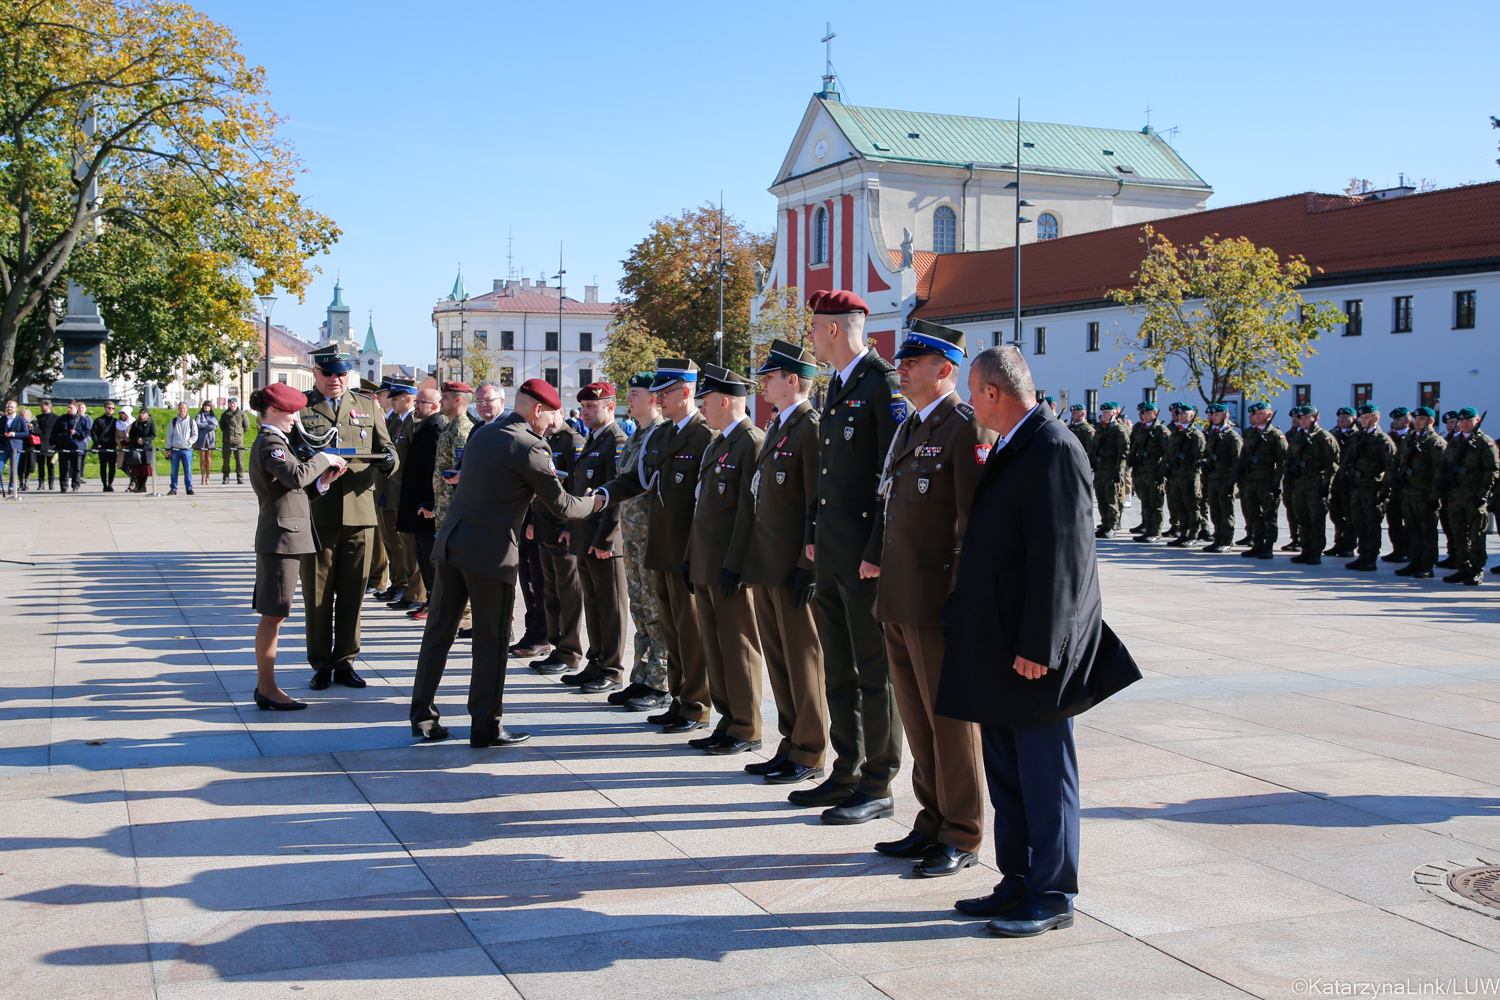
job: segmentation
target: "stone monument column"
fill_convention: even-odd
[[[56,329],[56,335],[63,348],[63,375],[53,385],[52,394],[55,399],[77,400],[97,406],[112,398],[113,389],[105,374],[105,344],[112,337],[103,320],[97,304],[87,292],[70,280],[68,284],[68,312]]]

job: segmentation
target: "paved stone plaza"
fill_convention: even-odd
[[[29,495],[0,509],[7,562],[0,565],[4,701],[0,708],[0,996],[29,998],[445,997],[624,998],[1292,997],[1355,981],[1415,988],[1500,974],[1500,920],[1440,899],[1412,879],[1418,866],[1500,858],[1500,586],[1466,588],[1342,570],[1105,542],[1101,569],[1108,621],[1127,641],[1148,678],[1079,721],[1083,788],[1082,890],[1076,927],[1029,941],[997,941],[949,909],[955,897],[984,894],[997,878],[987,842],[981,867],[948,879],[922,881],[869,845],[903,835],[914,808],[904,773],[896,819],[840,829],[786,804],[786,791],[743,776],[745,758],[701,756],[639,721],[512,663],[508,720],[536,737],[520,749],[474,751],[463,741],[412,747],[404,715],[420,628],[380,606],[367,611],[361,691],[306,692],[299,611],[283,637],[282,686],[313,704],[302,714],[262,713],[254,709],[250,541],[257,508],[247,487],[208,486],[191,499],[101,495],[95,482],[83,496]],[[442,696],[445,712],[462,725],[466,661],[458,658]]]

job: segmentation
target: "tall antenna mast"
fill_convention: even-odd
[[[513,259],[513,226],[509,226],[508,231],[507,268],[507,279],[514,279],[516,275]]]

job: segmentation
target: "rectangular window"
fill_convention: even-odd
[[[1097,352],[1100,348],[1099,340],[1100,334],[1098,322],[1090,322],[1087,324],[1086,345],[1086,351],[1091,352]]]
[[[1371,402],[1373,395],[1372,384],[1353,384],[1353,406],[1358,407],[1366,403]]]
[[[488,345],[487,335],[487,331],[481,330],[477,330],[473,333],[473,337],[476,348],[483,350],[487,349]]]
[[[1097,412],[1098,394],[1098,390],[1090,389],[1086,391],[1085,403],[1087,416],[1091,417]]]
[[[582,367],[579,370],[579,385],[584,386],[595,382],[594,373],[594,369]]]
[[[993,334],[991,346],[998,347],[1003,345],[1004,341],[1004,335],[1003,331],[995,331]]]
[[[252,373],[252,389],[259,389],[261,386],[261,374],[258,370]]]
[[[1294,385],[1294,395],[1295,405],[1302,406],[1306,406],[1311,405],[1312,398],[1310,385]]]
[[[544,380],[554,387],[559,387],[559,370],[554,367],[549,367],[544,369]]]
[[[286,384],[288,380],[288,374],[283,372],[284,373],[278,373],[278,381],[283,384]]]
[[[501,367],[499,370],[499,382],[501,386],[510,387],[514,385],[514,367]]]
[[[579,335],[579,352],[593,352],[592,339],[592,332],[581,332]]]
[[[1393,299],[1393,333],[1406,333],[1412,331],[1412,296],[1400,296]]]
[[[1156,403],[1157,399],[1157,389],[1154,387],[1149,387],[1143,390],[1143,402]]]
[[[1472,329],[1475,325],[1476,303],[1476,291],[1468,290],[1455,293],[1455,329]]]
[[[1344,309],[1347,319],[1343,336],[1362,336],[1362,300],[1345,300]]]
[[[1441,386],[1439,382],[1420,382],[1419,387],[1419,405],[1428,407],[1441,414]]]
[[[1046,327],[1035,327],[1034,352],[1035,355],[1046,355]]]
[[[500,349],[506,351],[511,351],[515,350],[515,336],[514,331],[500,331]]]
[[[547,331],[545,334],[545,345],[544,350],[554,352],[559,351],[559,333],[555,331]]]

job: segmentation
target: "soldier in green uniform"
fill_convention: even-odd
[[[565,674],[564,683],[581,683],[583,671],[578,669],[585,659],[582,641],[584,602],[576,557],[571,554],[564,535],[566,524],[550,514],[540,502],[533,502],[531,536],[539,546],[543,571],[543,592],[549,643],[553,648],[548,656],[529,665],[543,675]],[[583,447],[583,437],[567,422],[564,411],[560,409],[551,414],[550,425],[546,438],[552,452],[554,467],[561,482],[566,486]]]
[[[1288,411],[1289,425],[1285,435],[1288,451],[1283,466],[1282,489],[1283,505],[1287,515],[1289,530],[1289,542],[1281,547],[1282,551],[1298,552],[1301,548],[1301,537],[1295,502],[1290,485],[1296,463],[1300,458],[1301,451],[1305,446],[1307,436],[1301,427],[1301,418],[1306,407],[1302,406],[1294,406]]]
[[[1115,402],[1107,402],[1100,405],[1100,427],[1095,435],[1090,458],[1094,468],[1094,485],[1101,521],[1096,533],[1097,538],[1110,538],[1119,526],[1126,492],[1127,463],[1130,451],[1130,434],[1120,413],[1120,405]]]
[[[444,479],[442,472],[460,467],[464,448],[476,422],[468,411],[473,398],[473,390],[464,382],[449,382],[444,384],[440,409],[447,423],[438,440],[433,479],[435,510],[435,528],[440,529],[449,506],[458,487]]]
[[[1227,408],[1223,403],[1211,403],[1206,408],[1209,421],[1209,429],[1205,442],[1203,483],[1213,527],[1211,543],[1202,550],[1211,553],[1221,553],[1231,550],[1234,536],[1234,494],[1244,440],[1229,419]]]
[[[1337,426],[1329,431],[1339,447],[1340,473],[1335,478],[1330,490],[1328,502],[1329,517],[1334,527],[1333,543],[1322,553],[1347,559],[1354,554],[1356,539],[1350,514],[1350,504],[1349,489],[1351,481],[1345,473],[1344,451],[1355,434],[1355,413],[1353,407],[1339,407],[1336,412]]]
[[[1358,554],[1356,559],[1346,564],[1346,568],[1358,571],[1373,571],[1377,569],[1382,539],[1383,511],[1389,488],[1388,476],[1395,456],[1395,445],[1379,426],[1380,412],[1375,405],[1368,403],[1360,405],[1357,414],[1359,427],[1351,433],[1344,449],[1340,468],[1347,484],[1346,495],[1349,505],[1349,514]]]
[[[350,462],[349,470],[333,482],[325,493],[311,500],[312,521],[318,537],[319,549],[301,557],[300,576],[305,606],[307,656],[314,673],[309,685],[314,690],[325,690],[333,680],[356,689],[366,685],[352,667],[360,649],[360,612],[369,572],[370,548],[377,523],[375,504],[376,467],[387,476],[398,467],[382,415],[370,397],[347,391],[352,364],[348,356],[333,347],[313,353],[315,389],[306,393],[307,405],[298,417],[308,436],[318,438],[334,430],[333,448],[343,455],[372,454],[383,456],[374,460]]]
[[[1130,468],[1137,495],[1142,501],[1142,518],[1137,542],[1154,542],[1160,537],[1164,512],[1165,494],[1165,472],[1164,463],[1169,430],[1158,418],[1157,405],[1153,402],[1138,403],[1139,420],[1131,432]]]
[[[1390,428],[1388,433],[1395,449],[1387,479],[1389,490],[1385,506],[1385,514],[1388,533],[1393,550],[1380,558],[1381,562],[1405,563],[1410,561],[1403,511],[1404,507],[1402,496],[1404,488],[1401,459],[1404,442],[1411,432],[1410,423],[1410,411],[1405,407],[1399,406],[1390,411]]]
[[[1327,430],[1318,426],[1319,411],[1315,407],[1302,406],[1299,422],[1303,437],[1288,452],[1288,480],[1299,523],[1301,550],[1291,561],[1308,565],[1321,565],[1324,545],[1327,539],[1328,499],[1332,484],[1339,468],[1340,449],[1336,440]]]
[[[1272,559],[1278,534],[1282,479],[1287,452],[1286,436],[1273,424],[1274,412],[1266,402],[1258,401],[1247,407],[1251,426],[1246,430],[1240,462],[1239,485],[1241,506],[1246,522],[1250,549],[1240,554],[1244,557]]]
[[[1479,414],[1472,406],[1457,410],[1458,432],[1446,451],[1446,469],[1440,482],[1440,492],[1451,509],[1450,517],[1455,551],[1452,561],[1454,572],[1443,578],[1445,582],[1477,585],[1482,581],[1487,560],[1485,536],[1490,495],[1500,471],[1500,461],[1495,442],[1479,428]]]
[[[1452,568],[1456,551],[1455,538],[1451,523],[1451,507],[1440,494],[1439,521],[1445,544],[1445,558],[1435,565],[1440,568]],[[1458,419],[1456,410],[1445,411],[1442,418],[1444,426],[1438,433],[1443,437],[1446,447],[1451,447],[1458,435]],[[1443,460],[1446,462],[1446,452]]]
[[[1070,421],[1067,427],[1078,439],[1083,448],[1086,455],[1091,454],[1096,431],[1094,425],[1090,422],[1084,405],[1074,403],[1069,408]]]
[[[1166,449],[1167,490],[1168,502],[1177,536],[1168,544],[1173,547],[1185,547],[1197,541],[1201,530],[1199,522],[1199,503],[1202,497],[1201,468],[1205,452],[1206,442],[1202,433],[1195,424],[1196,408],[1189,404],[1179,403],[1177,407],[1177,419]]]
[[[1401,484],[1402,520],[1406,533],[1408,565],[1396,571],[1396,575],[1431,580],[1438,555],[1438,482],[1446,468],[1444,452],[1447,446],[1445,439],[1433,430],[1436,414],[1430,407],[1416,408],[1411,418],[1412,428],[1403,436],[1398,457]]]
[[[622,544],[630,612],[634,628],[634,659],[629,686],[608,696],[608,700],[629,712],[658,711],[669,706],[666,647],[661,624],[661,615],[652,580],[652,575],[645,562],[649,505],[644,497],[636,497],[620,503]],[[650,387],[655,377],[654,372],[641,372],[632,376],[628,382],[627,402],[629,413],[636,424],[617,461],[617,476],[635,475],[647,440],[664,421]]]

